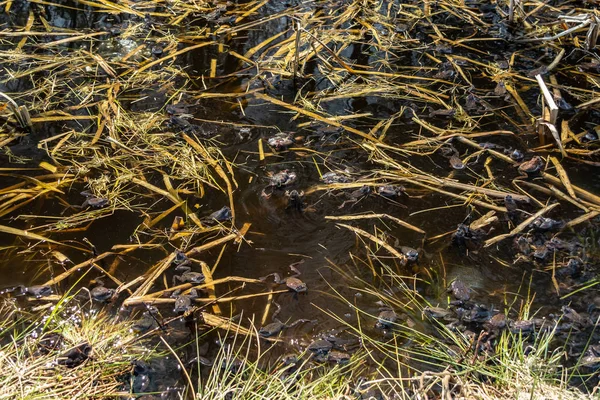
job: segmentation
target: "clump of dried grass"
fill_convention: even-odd
[[[0,375],[0,399],[29,398],[94,398],[118,395],[123,387],[123,379],[131,370],[131,361],[146,358],[152,353],[137,341],[129,322],[119,321],[103,313],[99,313],[78,305],[63,303],[58,307],[63,311],[55,311],[48,315],[40,314],[24,315],[13,306],[4,302],[1,309],[2,319],[0,329],[0,367],[2,371]],[[79,365],[71,368],[60,364],[61,356],[71,349],[82,344],[89,344],[92,350],[88,358]],[[62,342],[54,349],[46,340],[53,335],[60,335]]]

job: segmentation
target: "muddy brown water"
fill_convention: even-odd
[[[323,133],[319,124],[300,130],[291,118],[284,109],[254,100],[244,103],[244,116],[232,102],[202,101],[193,111],[197,119],[240,123],[250,127],[249,133],[227,124],[209,125],[218,132],[224,154],[236,164],[236,177],[239,187],[234,193],[237,225],[252,224],[244,243],[237,248],[232,246],[221,256],[214,278],[237,276],[257,278],[276,272],[283,276],[290,276],[289,264],[299,262],[300,278],[309,286],[306,293],[281,293],[274,298],[283,308],[278,318],[285,322],[307,317],[317,322],[301,324],[284,331],[277,355],[293,349],[300,350],[319,334],[340,328],[341,324],[319,310],[326,310],[353,324],[356,318],[355,306],[376,315],[379,307],[370,296],[360,295],[362,287],[354,279],[346,280],[330,266],[335,265],[349,274],[379,285],[364,264],[354,264],[350,254],[366,257],[363,243],[351,232],[324,217],[374,212],[390,214],[422,229],[431,237],[453,231],[470,215],[470,209],[443,195],[424,192],[414,187],[407,187],[408,196],[396,204],[376,194],[339,209],[346,198],[343,191],[317,192],[304,196],[306,207],[303,211],[288,208],[284,190],[275,190],[270,199],[260,195],[268,183],[268,175],[285,169],[292,170],[298,175],[297,182],[284,189],[305,191],[320,183],[320,172],[348,167],[354,170],[356,177],[365,176],[373,166],[362,151],[338,133]],[[574,300],[579,311],[585,311],[596,293],[593,288],[584,296],[562,301],[555,293],[550,275],[526,265],[511,263],[515,252],[509,239],[493,247],[466,254],[451,244],[449,235],[423,246],[422,235],[389,222],[362,219],[351,224],[372,233],[375,226],[396,239],[398,245],[422,248],[419,268],[435,280],[419,289],[431,304],[447,305],[445,285],[457,277],[473,289],[473,300],[502,311],[505,301],[515,297],[524,299],[529,290],[536,293],[533,309],[540,308],[540,315],[559,314],[562,306]],[[82,238],[90,239],[100,254],[115,245],[129,243],[141,220],[138,214],[119,211],[96,221],[85,231],[54,236],[86,248]],[[40,283],[61,272],[61,267],[20,246],[19,251],[5,250],[0,263],[0,288]],[[283,151],[260,162],[257,152],[259,138],[264,140],[279,131],[290,131],[307,138],[306,146],[329,154],[326,163],[319,157],[305,157],[306,151]],[[365,97],[327,103],[327,111],[334,114],[371,112],[373,119],[389,117],[402,104],[380,98]],[[0,224],[24,229],[67,211],[54,199],[41,199],[32,206],[0,220]],[[203,48],[189,53],[179,61],[189,68],[190,74],[198,76],[207,73],[211,58],[218,57],[218,75],[226,75],[239,69],[238,60]],[[132,280],[175,247],[166,242],[163,250],[147,251],[123,259],[114,275],[122,281]],[[241,54],[278,32],[290,28],[290,19],[283,18],[266,23],[261,29],[245,32],[244,39],[235,39],[228,44]],[[260,319],[266,306],[265,296],[223,306],[225,314],[242,315],[241,325],[248,325],[248,318]],[[565,163],[572,182],[594,193],[600,192],[600,176],[594,167]],[[33,158],[33,166],[45,156],[35,148],[35,140],[61,131],[59,123],[37,128],[30,140],[14,147],[12,152]],[[406,155],[405,162],[441,176],[448,176],[451,172],[446,159],[435,155],[428,158]],[[394,123],[388,132],[386,143],[399,144],[419,135],[419,129],[408,117]],[[222,193],[210,192],[202,199],[189,196],[188,201],[199,206],[198,215],[205,216],[228,203]],[[588,239],[589,255],[597,253],[598,225],[592,224],[584,229],[560,233],[563,239]],[[94,27],[77,13],[50,12],[55,25]],[[130,109],[141,110],[160,110],[167,98],[150,90],[139,95],[157,94],[148,99],[130,104]],[[377,58],[376,51],[369,55],[366,48],[355,45],[341,54],[364,65]],[[275,79],[271,95],[291,100],[296,93],[292,81]],[[219,89],[225,92],[243,91],[248,81],[242,77]],[[518,174],[514,168],[503,166],[494,172],[505,183]],[[89,251],[80,250],[67,253],[73,264],[90,258]],[[470,169],[455,173],[454,177],[459,180],[482,171],[481,161]],[[80,204],[85,199],[78,194],[85,187],[73,187],[67,197],[71,204]],[[324,77],[315,71],[315,80],[305,90],[325,89]],[[218,249],[201,254],[201,259],[212,266],[219,257]],[[10,246],[23,240],[0,233],[0,246]],[[241,294],[264,292],[269,284],[249,285]],[[575,216],[575,211],[566,206],[552,216],[559,219]],[[503,125],[491,118],[483,125],[487,130],[504,129]],[[365,326],[368,334],[381,335],[372,318]],[[504,146],[519,147],[518,141],[501,138],[496,141]],[[17,91],[22,82],[8,82],[1,90]],[[263,13],[279,11],[285,6],[269,3]],[[537,93],[524,95],[535,110]],[[14,167],[9,157],[2,156],[2,167]],[[402,56],[401,62],[414,63],[415,54]],[[373,120],[357,120],[357,127],[373,125]],[[221,296],[238,285],[219,287]],[[589,270],[598,273],[595,259],[590,260]],[[67,287],[80,277],[74,276],[60,286]],[[10,186],[9,178],[2,178],[2,186]],[[212,338],[210,353],[218,346]],[[112,311],[126,313],[115,304]],[[3,19],[5,26],[16,22]],[[182,342],[192,337],[189,330]],[[165,207],[165,201],[152,207]],[[97,23],[98,16],[87,16]],[[469,150],[457,146],[462,154]],[[168,307],[160,309],[168,316]],[[181,323],[184,332],[190,326]],[[169,271],[167,282],[173,277]]]

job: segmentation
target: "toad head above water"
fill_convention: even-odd
[[[545,164],[544,160],[538,156],[534,156],[533,158],[520,164],[518,168],[519,172],[525,176],[534,176],[538,174],[544,166]]]
[[[278,151],[286,149],[294,143],[294,132],[283,132],[275,135],[267,139],[268,145],[272,147]]]
[[[175,298],[174,311],[176,313],[184,313],[188,311],[192,308],[192,300],[198,298],[198,294],[196,290],[192,289],[189,295],[183,295],[180,290],[175,290],[170,297]]]
[[[274,336],[280,333],[283,329],[291,328],[301,323],[310,322],[315,322],[307,319],[299,319],[290,324],[284,323],[275,317],[281,312],[281,307],[278,303],[272,302],[277,306],[278,310],[273,314],[272,318],[274,322],[268,324],[260,328],[258,332],[260,336],[267,338]]]
[[[384,185],[386,186],[381,186],[377,188],[377,193],[382,196],[388,198],[393,199],[401,196],[405,193],[405,189],[403,186],[397,185],[399,186],[391,185]]]
[[[262,197],[267,199],[271,197],[275,191],[275,190],[285,188],[283,187],[289,186],[296,182],[297,176],[295,172],[286,169],[276,173],[268,173],[269,179],[269,184],[262,190],[261,195]]]
[[[470,298],[471,289],[463,282],[457,279],[452,282],[448,288],[448,292],[451,292],[453,296],[459,301],[468,301]]]
[[[297,180],[297,176],[295,172],[286,169],[281,171],[270,176],[270,181],[268,186],[276,188],[279,188],[293,184]]]
[[[414,264],[418,262],[419,258],[419,250],[406,246],[400,246],[400,249],[403,255],[405,256],[407,264]]]
[[[176,271],[180,271],[184,272],[180,275],[174,275],[172,282],[173,286],[175,286],[179,283],[188,283],[199,284],[205,282],[205,277],[204,273],[191,271],[191,267],[189,265],[185,265],[181,264],[183,265],[178,265],[175,269]]]
[[[94,195],[88,191],[84,191],[79,194],[86,197],[86,200],[78,207],[84,209],[88,207],[97,208],[102,208],[108,206],[111,202],[106,198],[98,197]]]
[[[96,279],[96,286],[90,290],[90,294],[92,298],[96,301],[101,302],[107,302],[111,300],[115,296],[116,290],[108,288],[104,286],[104,282],[100,279]]]
[[[293,209],[301,211],[305,206],[303,200],[304,193],[303,191],[299,192],[297,190],[293,190],[291,191],[287,191],[286,190],[285,195],[288,199],[288,204],[287,208],[289,209]]]
[[[207,225],[213,225],[217,223],[224,222],[231,220],[233,216],[231,209],[227,206],[223,206],[222,208],[212,213],[208,216],[201,219],[201,223],[202,222]]]
[[[378,316],[377,321],[375,325],[377,329],[389,329],[393,327],[398,319],[398,315],[394,310],[387,308],[382,308]]]
[[[335,172],[337,171],[331,171],[322,175],[321,179],[325,184],[344,183],[350,182],[354,179],[349,175],[349,171]]]
[[[301,273],[295,266],[302,263],[303,261],[289,265],[290,269],[296,274],[283,278],[277,273],[273,273],[259,279],[262,281],[266,281],[272,275],[276,284],[284,284],[291,290],[296,293],[301,293],[307,291],[307,285],[301,280],[298,277]]]
[[[52,290],[50,286],[44,285],[32,285],[34,286],[22,287],[21,288],[21,293],[24,295],[28,295],[33,296],[37,298],[42,298],[40,297],[48,296],[52,294]]]
[[[345,192],[344,193],[348,200],[346,200],[337,208],[341,209],[344,208],[348,203],[353,205],[366,198],[371,195],[372,191],[371,187],[367,185],[363,185],[363,186],[349,193]]]

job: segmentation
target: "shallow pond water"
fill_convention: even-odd
[[[361,147],[357,137],[304,116],[296,118],[289,109],[256,97],[215,96],[255,90],[289,103],[314,91],[329,92],[338,84],[316,59],[303,64],[305,79],[278,75],[270,63],[262,76],[234,55],[247,55],[278,33],[292,38],[293,17],[284,16],[218,38],[216,44],[184,53],[175,63],[191,82],[182,95],[158,84],[129,88],[123,80],[119,106],[128,112],[168,114],[163,106],[187,102],[184,123],[170,115],[170,121],[154,128],[157,132],[180,129],[191,136],[214,138],[225,159],[233,162],[235,229],[250,224],[242,243],[213,248],[195,257],[214,269],[212,280],[234,276],[257,279],[276,273],[285,278],[294,275],[293,264],[309,290],[298,294],[292,290],[274,295],[270,302],[265,294],[221,305],[223,315],[243,316],[238,323],[247,327],[253,319],[258,329],[265,309],[272,301],[281,305],[280,321],[312,320],[283,330],[274,357],[292,350],[301,351],[314,339],[345,326],[324,310],[351,324],[357,324],[357,308],[376,316],[382,309],[375,296],[364,293],[368,284],[387,290],[375,273],[385,275],[384,264],[415,280],[415,287],[432,306],[447,306],[451,299],[446,289],[454,279],[469,286],[470,300],[496,313],[509,310],[509,317],[516,320],[520,305],[535,293],[531,308],[543,316],[560,315],[562,307],[572,302],[577,311],[597,315],[600,302],[595,286],[573,297],[561,298],[572,286],[593,280],[598,272],[597,221],[546,233],[526,231],[538,247],[552,236],[583,243],[586,274],[561,281],[562,295],[557,295],[549,260],[519,262],[512,237],[488,248],[459,245],[451,236],[460,224],[469,224],[488,210],[405,181],[406,190],[393,200],[377,193],[377,188],[387,183],[385,172],[395,168],[375,163],[376,154]],[[168,239],[168,231],[178,210],[149,230],[142,223],[173,206],[161,196],[124,189],[109,203],[117,209],[96,219],[63,231],[54,221],[88,211],[80,192],[104,176],[118,176],[117,166],[99,164],[85,171],[71,168],[80,178],[58,192],[41,195],[13,213],[3,213],[0,225],[26,230],[48,224],[47,236],[74,247],[58,247],[75,265],[119,246],[148,244],[98,264],[122,282],[132,281],[179,247],[201,245],[220,235],[219,231],[197,243]],[[98,54],[119,70],[113,71],[96,58],[98,71],[109,82],[129,66],[122,60],[142,43],[147,47],[137,55],[156,61],[164,49],[184,49],[196,42],[174,27],[168,28],[183,38],[176,41],[151,26],[163,20],[140,16],[112,18],[107,14],[42,6],[54,27],[109,31],[91,45]],[[438,127],[450,126],[449,118],[425,103],[358,93],[354,96],[343,96],[318,103],[322,111],[337,116],[365,114],[348,120],[347,126],[367,133],[377,123],[393,117],[386,129],[384,144],[393,147],[431,135],[411,115]],[[0,287],[40,284],[62,273],[72,263],[58,264],[49,249],[30,248],[34,241],[5,232],[1,234]],[[40,173],[14,168],[37,167],[40,161],[54,161],[38,142],[69,131],[93,133],[97,127],[93,119],[38,123],[30,136],[10,145],[0,161],[7,172],[1,186],[6,189]],[[490,141],[506,149],[520,149],[530,160],[538,138],[520,122],[519,110],[500,96],[492,96],[496,82],[474,77],[478,93],[505,114],[486,113],[479,122],[479,131],[522,130],[513,135],[476,138],[478,142]],[[419,151],[390,153],[398,163],[433,176],[466,183],[486,180],[485,156],[472,158],[465,168],[451,167],[447,153],[430,149],[426,156]],[[397,50],[396,71],[424,77],[443,68],[433,61],[447,53],[429,40],[427,30],[419,28],[414,33],[424,46]],[[201,219],[229,204],[220,184],[204,185],[205,194],[186,184],[180,195]],[[355,40],[335,55],[362,67],[380,62],[384,54],[378,47]],[[598,193],[597,167],[573,161],[564,161],[571,182],[592,193]],[[399,250],[403,245],[420,251],[416,265],[402,265],[383,247],[344,227],[340,223],[364,230]],[[240,288],[239,281],[218,285],[217,296],[264,293],[287,288],[269,279]],[[321,189],[323,173],[341,171],[374,189],[368,196],[354,194],[362,186]],[[456,49],[456,57],[474,57],[480,62],[504,58],[512,49],[500,45],[497,54],[482,53],[483,46],[476,42],[471,49]],[[508,188],[519,173],[516,166],[496,161],[491,163],[497,187]],[[312,5],[269,2],[244,22],[259,21],[293,6],[304,13]],[[345,221],[328,218],[365,214],[388,214],[423,230],[425,235],[380,217]],[[12,12],[1,20],[5,30],[24,25],[26,6],[16,1]],[[506,213],[497,213],[499,220],[486,230],[486,238],[510,231],[516,224]],[[290,132],[295,141],[287,150],[268,148],[267,140],[280,132]],[[35,86],[25,79],[6,79],[0,89],[12,93],[26,92]],[[94,269],[82,281],[77,273],[60,283],[59,291],[74,285],[92,287],[91,280],[99,275]],[[548,213],[554,219],[568,221],[583,213],[564,201],[559,210]],[[192,338],[195,325],[183,319],[175,324],[181,331],[172,340],[180,344]],[[296,181],[281,188],[271,183],[271,176],[285,170],[296,173]],[[140,34],[130,39],[124,34],[127,23],[143,25],[152,32],[145,43]],[[526,86],[521,94],[533,113],[539,113],[538,92]],[[121,307],[122,298],[105,306],[116,313],[140,315],[144,307]],[[448,150],[465,160],[476,151],[463,143],[452,142]],[[386,334],[376,327],[377,318],[360,317],[367,333],[377,336]],[[175,169],[148,174],[148,183],[160,187],[165,173],[177,178]],[[519,222],[543,206],[546,198],[539,196],[540,204],[523,204]],[[158,291],[170,285],[176,272],[170,269],[152,287]],[[220,27],[212,20],[189,20],[190,28]],[[220,344],[212,336],[203,355],[212,355]],[[290,203],[290,191],[301,194],[303,207]],[[171,304],[158,306],[164,317],[174,315]],[[80,97],[60,99],[62,105],[74,107]],[[232,78],[205,79],[211,72],[211,60],[216,60],[215,76]],[[185,79],[180,75],[168,84],[177,86]],[[528,58],[518,67],[525,68],[535,64]],[[557,252],[559,265],[570,257]],[[102,144],[115,150],[117,139]],[[267,157],[260,160],[259,141]],[[351,32],[355,25],[346,22],[343,26]],[[264,321],[271,322],[274,306]],[[218,51],[219,42],[229,51]],[[332,10],[314,9],[327,15]],[[395,1],[387,5],[401,8]],[[26,102],[36,96],[26,94]],[[77,43],[83,53],[84,43]]]

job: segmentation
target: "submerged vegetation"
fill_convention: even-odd
[[[2,312],[0,396],[7,398],[141,396],[220,398],[584,398],[598,395],[600,359],[599,229],[600,205],[596,168],[600,129],[597,40],[600,16],[588,2],[314,0],[310,2],[57,1],[53,2],[7,1],[0,22],[0,146],[1,150],[0,213],[2,296],[7,302]]]

